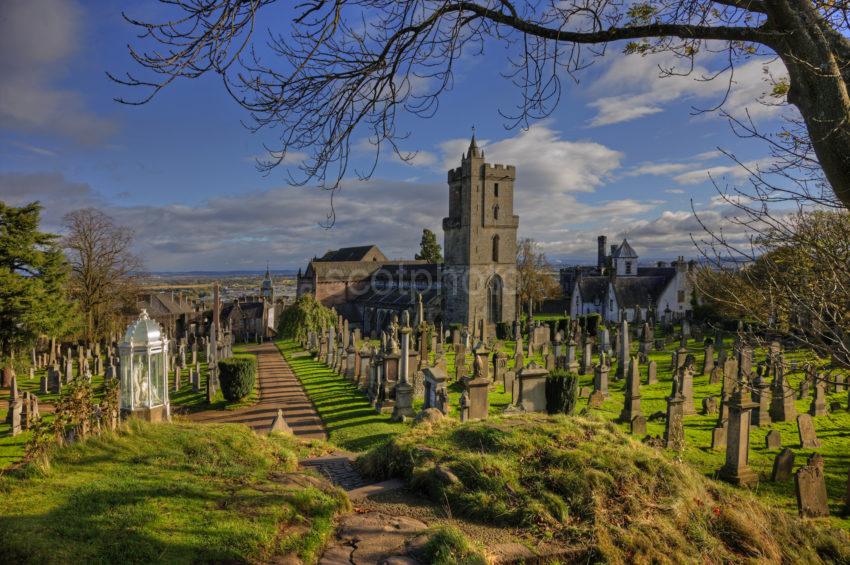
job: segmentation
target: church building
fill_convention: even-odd
[[[427,321],[447,327],[455,323],[471,327],[484,319],[491,328],[497,323],[514,321],[516,314],[516,256],[518,217],[513,212],[513,196],[516,171],[514,166],[485,163],[483,151],[479,148],[473,135],[468,150],[461,157],[461,166],[448,172],[449,216],[443,219],[445,261],[442,265],[413,260],[390,260],[374,245],[344,248],[330,251],[310,261],[303,273],[299,270],[297,281],[297,295],[312,294],[324,305],[334,307],[353,324],[360,326],[366,334],[377,333],[386,328],[392,314],[399,314],[405,309],[415,314],[421,296]]]

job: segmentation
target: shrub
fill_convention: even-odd
[[[574,413],[578,396],[578,384],[579,380],[578,375],[566,371],[562,369],[556,369],[547,377],[546,386],[547,410],[548,414],[566,414],[570,415]]]
[[[504,340],[511,340],[514,338],[513,331],[513,324],[510,322],[498,322],[496,325],[496,335],[497,339]]]
[[[237,402],[250,395],[254,387],[256,379],[256,362],[254,356],[241,356],[223,359],[218,362],[220,386],[225,399],[230,402]]]
[[[278,323],[278,332],[283,338],[300,340],[305,339],[310,331],[319,332],[323,326],[328,327],[337,323],[337,317],[331,309],[324,306],[311,295],[307,294],[300,297],[292,304],[284,309]]]

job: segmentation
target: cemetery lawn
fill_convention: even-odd
[[[360,458],[361,468],[377,480],[394,475],[407,478],[413,490],[446,507],[453,516],[524,531],[531,544],[553,542],[574,554],[571,562],[651,563],[744,562],[823,563],[850,561],[850,536],[823,519],[803,521],[786,512],[765,504],[749,492],[707,479],[691,466],[630,438],[600,416],[547,416],[540,414],[513,414],[462,424],[450,419],[419,425]]]
[[[833,524],[850,531],[850,519],[843,517],[850,461],[850,412],[846,411],[848,392],[827,394],[827,406],[833,401],[840,401],[844,409],[814,418],[814,424],[821,447],[817,449],[801,449],[796,420],[785,422],[775,422],[766,427],[751,426],[749,461],[750,467],[760,476],[760,482],[754,491],[758,497],[793,514],[798,513],[793,480],[780,483],[770,482],[774,458],[782,449],[767,450],[765,441],[768,430],[775,429],[781,433],[782,447],[790,447],[795,454],[794,469],[804,465],[811,454],[817,452],[824,458],[824,469]],[[709,384],[709,376],[696,374],[693,379],[694,403],[697,413],[684,419],[686,445],[681,457],[693,465],[707,477],[714,477],[725,461],[725,449],[716,451],[710,450],[712,430],[717,423],[717,415],[701,415],[702,398],[711,395],[719,397],[721,384]],[[662,351],[654,351],[648,356],[657,362],[659,384],[646,385],[647,367],[641,364],[641,410],[647,420],[647,434],[664,437],[665,419],[654,421],[649,418],[653,413],[666,411],[666,397],[670,395],[672,383],[671,354],[674,346]],[[588,410],[610,421],[617,421],[625,399],[625,380],[614,381],[616,362],[610,372],[609,397],[599,410]],[[800,366],[813,359],[809,351],[790,351],[785,353],[786,361],[798,361]],[[700,344],[691,339],[688,343],[689,352],[695,356],[698,370],[702,367],[704,355]],[[795,392],[803,376],[802,371],[785,373]],[[811,402],[810,398],[796,401],[797,414],[807,413]],[[592,387],[593,375],[583,375],[580,381],[580,385]],[[587,399],[579,399],[577,412],[587,408]],[[756,360],[764,360],[765,351],[757,349],[754,353]],[[630,426],[626,423],[615,423],[621,431],[628,433]],[[732,341],[726,341],[726,351],[731,351]],[[636,355],[636,343],[631,352]]]
[[[301,383],[323,422],[328,435],[328,440],[342,449],[354,452],[365,451],[377,445],[383,444],[392,437],[408,428],[408,424],[392,422],[389,414],[377,414],[365,395],[350,382],[310,356],[294,356],[303,351],[295,340],[282,340],[275,343]]]
[[[297,472],[296,439],[279,435],[261,436],[240,425],[198,425],[192,424],[152,425],[133,419],[115,433],[84,441],[54,451],[47,466],[26,466],[0,477],[0,492],[7,503],[0,517],[0,554],[6,562],[81,563],[101,562],[130,563],[268,562],[285,555],[297,555],[303,562],[314,563],[332,532],[336,515],[351,508],[344,493],[321,479]]]

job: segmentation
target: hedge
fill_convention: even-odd
[[[219,374],[219,380],[223,396],[228,402],[237,402],[250,395],[253,390],[256,379],[256,361],[254,356],[242,356],[238,357],[232,357],[223,359],[218,362]]]
[[[578,397],[578,388],[579,376],[573,373],[570,373],[563,369],[556,369],[547,377],[546,386],[547,410],[548,414],[565,414],[570,415],[574,413]]]

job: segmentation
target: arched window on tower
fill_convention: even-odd
[[[499,235],[494,235],[492,239],[492,262],[499,262]]]
[[[487,298],[488,304],[487,312],[489,324],[496,324],[502,322],[502,303],[503,285],[502,280],[498,275],[494,275],[487,283]]]
[[[495,207],[494,205],[493,214],[494,220],[498,220],[499,218],[499,207],[497,204]]]

